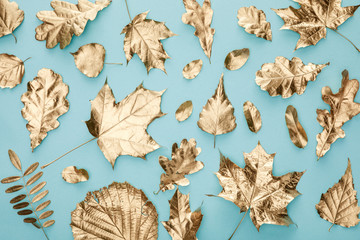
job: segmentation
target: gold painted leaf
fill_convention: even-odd
[[[39,215],[39,219],[44,219],[49,217],[55,212],[51,210],[48,211],[46,211]]]
[[[121,183],[113,182],[112,184],[97,191],[87,193],[85,200],[77,204],[76,208],[71,214],[71,224],[74,240],[87,239],[137,239],[156,240],[158,236],[158,215],[154,206],[148,199],[142,190],[135,188],[128,183]]]
[[[36,170],[39,165],[39,164],[40,163],[36,162],[34,163],[28,167],[25,171],[23,175],[26,176],[31,174]]]
[[[149,124],[155,119],[163,116],[160,106],[161,102],[161,98],[164,91],[154,91],[144,88],[142,84],[138,86],[135,90],[120,102],[116,104],[114,94],[109,86],[106,82],[95,98],[91,103],[91,118],[86,122],[89,132],[96,138],[98,138],[97,142],[99,147],[113,167],[118,156],[124,155],[128,155],[145,159],[146,154],[152,152],[160,147],[152,137],[148,134],[146,130]]]
[[[250,52],[248,48],[243,48],[245,49],[232,50],[234,51],[229,52],[225,59],[224,64],[225,67],[229,70],[235,70],[239,69],[247,62]]]
[[[33,151],[42,141],[46,137],[48,132],[55,129],[60,125],[57,119],[68,111],[69,107],[69,103],[66,97],[69,91],[68,85],[63,82],[61,76],[50,69],[43,68],[38,72],[38,76],[32,81],[28,82],[28,91],[22,95],[21,100],[24,105],[24,107],[21,112],[23,117],[29,122],[26,126],[30,133],[31,145]]]
[[[39,179],[40,179],[43,174],[44,173],[40,171],[40,172],[37,173],[27,180],[29,181],[26,182],[26,186],[28,186],[34,183]]]
[[[12,177],[7,177],[1,180],[2,185],[3,184],[12,183],[17,181],[22,178],[19,176],[10,176]]]
[[[217,88],[214,95],[207,102],[199,116],[198,124],[199,128],[208,133],[214,135],[214,148],[215,146],[215,141],[216,135],[224,134],[233,131],[236,127],[236,119],[234,115],[234,109],[225,92],[223,80],[223,74],[222,74]]]
[[[18,156],[13,150],[9,149],[8,152],[9,158],[11,162],[14,166],[16,168],[21,171],[22,171],[21,161],[20,160]]]
[[[0,38],[5,35],[12,34],[14,37],[16,42],[16,37],[14,36],[13,31],[23,22],[24,18],[24,11],[23,11],[18,8],[18,4],[15,2],[11,2],[8,0],[0,0],[0,10],[1,8],[0,15]]]
[[[32,203],[35,203],[39,201],[45,197],[48,193],[50,191],[46,190],[42,192],[41,192],[35,196],[32,200]]]
[[[29,209],[25,209],[25,210],[18,211],[17,214],[22,216],[23,215],[29,215],[33,213],[33,211]]]
[[[55,220],[49,220],[45,222],[44,222],[42,226],[45,228],[52,226],[55,222]]]
[[[30,205],[29,204],[28,202],[22,202],[20,203],[19,203],[13,206],[13,209],[21,209],[26,207]]]
[[[106,52],[104,47],[100,44],[96,43],[91,43],[80,47],[77,52],[73,53],[70,53],[73,55],[76,67],[85,75],[92,78],[97,77],[103,69],[105,57]]]
[[[126,57],[128,63],[131,60],[134,54],[136,53],[144,64],[146,68],[148,73],[152,68],[156,68],[160,69],[166,73],[164,64],[166,59],[170,58],[165,51],[161,42],[163,40],[176,35],[166,27],[164,22],[160,22],[150,19],[146,19],[148,12],[144,12],[134,17],[131,23],[124,27],[121,34],[125,33],[124,44],[124,50]]]
[[[289,105],[286,110],[285,117],[286,123],[289,133],[290,138],[294,145],[298,147],[299,148],[303,148],[307,145],[308,141],[307,135],[304,129],[300,123],[298,119],[298,116],[296,108],[291,105]]]
[[[266,17],[265,13],[261,10],[258,10],[255,6],[252,6],[248,7],[241,7],[238,11],[237,15],[238,21],[239,26],[245,28],[245,31],[251,34],[255,34],[256,36],[270,41],[272,40],[272,36],[271,25],[270,23],[266,21]]]
[[[166,173],[162,173],[160,180],[160,184],[159,186],[161,191],[171,190],[175,188],[174,184],[181,186],[186,186],[190,184],[189,180],[185,176],[199,171],[205,166],[201,161],[197,161],[196,158],[201,152],[201,148],[196,148],[196,140],[192,138],[188,142],[186,138],[181,141],[180,147],[178,147],[177,143],[174,143],[172,147],[172,160],[170,160],[166,157],[162,156],[159,157],[159,163]]]
[[[163,225],[168,232],[172,238],[172,240],[197,240],[196,234],[200,226],[203,216],[200,208],[193,212],[191,212],[189,201],[189,195],[184,195],[177,189],[172,198],[169,202],[170,208],[170,216],[168,221],[162,221]]]
[[[334,186],[328,189],[326,193],[322,194],[320,201],[316,206],[316,208],[320,217],[332,223],[333,223],[329,229],[330,230],[334,224],[349,228],[354,226],[358,224],[360,220],[359,218],[360,208],[358,205],[358,201],[356,196],[356,192],[354,188],[353,179],[350,160],[348,160],[348,165],[344,175],[342,177]]]
[[[11,187],[10,187],[4,191],[7,193],[13,193],[18,191],[24,188],[24,186],[22,185],[15,185]]]
[[[62,172],[62,177],[66,182],[71,183],[77,183],[87,181],[89,178],[88,172],[84,169],[78,169],[74,166],[68,166],[70,167],[66,167]]]
[[[26,195],[24,194],[20,194],[22,195],[19,195],[10,200],[10,203],[13,204],[21,201],[26,198]]]
[[[349,75],[347,70],[344,70],[342,73],[343,78],[339,92],[335,94],[331,91],[330,87],[322,87],[322,98],[325,103],[329,104],[331,109],[330,112],[326,110],[317,109],[317,120],[324,129],[321,133],[318,134],[316,138],[318,143],[316,149],[316,153],[318,158],[323,157],[330,148],[331,144],[335,142],[339,138],[345,138],[345,133],[342,128],[345,123],[350,120],[355,116],[360,113],[360,103],[354,102],[355,97],[359,89],[359,82],[355,79],[349,80]]]
[[[183,121],[189,118],[192,113],[193,109],[193,105],[191,100],[190,100],[181,104],[178,109],[177,109],[175,114],[176,118],[179,122]]]
[[[210,0],[204,0],[201,8],[199,4],[196,0],[182,0],[187,13],[182,14],[182,19],[183,23],[193,26],[195,29],[194,35],[198,37],[201,46],[206,56],[210,59],[212,50],[213,38],[215,31],[214,29],[210,27],[212,20],[213,15],[213,11],[211,8],[211,4]]]
[[[183,69],[183,77],[187,79],[194,79],[200,72],[202,68],[203,62],[201,59],[197,59],[199,60],[195,60],[187,64]]]
[[[24,62],[17,57],[13,55],[6,54],[4,53],[5,54],[0,54],[0,87],[3,88],[13,88],[22,82],[22,79],[24,75],[25,71]],[[1,0],[0,0],[0,6],[1,4]],[[0,20],[0,24],[1,26],[1,22]]]
[[[37,212],[42,210],[46,208],[51,202],[52,201],[48,200],[40,204],[36,207],[35,211],[37,211]]]
[[[295,57],[290,61],[283,57],[280,56],[275,58],[275,63],[267,63],[263,64],[261,70],[256,72],[256,84],[260,86],[262,90],[267,91],[270,96],[276,96],[280,95],[284,98],[289,98],[295,93],[299,94],[299,95],[303,94],[306,88],[308,81],[315,81],[317,76],[322,70],[325,67],[329,65],[329,63],[316,65],[317,64],[309,63],[308,65],[304,65],[301,59]]]
[[[38,221],[34,218],[25,218],[24,221],[26,223],[35,223]]]
[[[29,192],[30,196],[32,194],[34,194],[41,190],[46,184],[46,182],[44,181],[34,186]]]
[[[253,103],[249,101],[246,101],[243,105],[243,110],[245,118],[247,122],[248,127],[252,132],[257,133],[261,128],[262,124],[261,117],[260,113]]]

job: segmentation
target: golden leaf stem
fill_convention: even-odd
[[[17,43],[17,39],[15,35],[12,33],[11,34],[14,38],[15,39],[15,43]]]
[[[360,50],[352,41],[342,34],[337,30],[335,29],[330,29],[332,30],[341,36],[345,39],[350,43],[351,43],[354,48],[359,52],[360,52]]]
[[[328,230],[330,233],[331,228],[336,224],[334,223],[333,223]]]
[[[128,5],[127,0],[123,0],[125,1],[127,12],[131,23],[132,20],[129,9]]]
[[[159,188],[159,190],[157,192],[153,191],[154,196],[155,195],[158,195],[161,190],[161,188]]]
[[[228,240],[231,240],[234,235],[236,232],[238,228],[244,219],[248,212],[250,208],[251,207],[249,207],[243,216],[236,228]]]
[[[123,63],[106,63],[106,62],[103,64],[114,65],[123,65]]]
[[[214,144],[213,145],[215,149],[216,143],[216,135],[214,135]]]
[[[23,61],[24,64],[27,60],[31,59],[31,57],[29,57]]]

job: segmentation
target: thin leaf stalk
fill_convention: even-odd
[[[234,235],[236,232],[238,228],[241,224],[248,212],[250,208],[250,206],[246,211],[239,223],[232,234],[228,240],[231,240]]]
[[[337,34],[341,36],[345,39],[359,52],[360,52],[360,50],[352,41],[342,34],[337,30],[335,29],[330,29],[332,30],[337,33]]]
[[[127,1],[128,0],[124,0],[126,5],[127,12],[130,20],[131,23],[132,21],[132,20],[129,9]]]

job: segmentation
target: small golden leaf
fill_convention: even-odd
[[[179,122],[183,121],[189,118],[192,113],[193,109],[193,106],[192,101],[189,100],[181,104],[178,109],[177,109],[175,114],[176,118]]]
[[[32,199],[32,203],[35,203],[39,201],[45,197],[48,193],[50,191],[46,190],[38,194]]]
[[[40,204],[36,207],[35,211],[37,211],[37,212],[42,210],[46,208],[51,202],[52,201],[48,200]]]
[[[26,207],[30,205],[29,204],[28,202],[22,202],[13,206],[13,209],[21,209]]]
[[[33,176],[30,178],[29,179],[26,183],[27,187],[28,186],[34,183],[39,179],[40,179],[43,174],[43,172],[39,172],[37,173]]]
[[[9,149],[8,152],[9,157],[11,162],[14,166],[16,168],[21,171],[22,169],[21,162],[18,156],[13,150]]]
[[[55,222],[55,220],[49,220],[45,222],[44,222],[42,226],[45,228],[52,226]]]
[[[26,195],[24,194],[20,194],[22,195],[19,195],[10,200],[10,203],[13,204],[21,201],[26,198]]]
[[[68,87],[62,80],[61,76],[50,69],[43,68],[38,72],[38,76],[32,81],[28,82],[28,91],[22,95],[21,100],[24,105],[24,107],[21,112],[24,119],[25,119],[29,122],[26,126],[30,133],[31,145],[33,151],[42,141],[46,137],[48,132],[55,129],[60,125],[57,119],[69,110],[69,103],[66,97],[69,91]]]
[[[22,178],[19,176],[10,176],[12,177],[8,177],[1,180],[2,185],[3,184],[12,183],[17,181]]]
[[[6,35],[11,34],[15,37],[12,32],[23,22],[24,16],[24,11],[23,11],[18,8],[18,4],[15,2],[11,2],[8,0],[0,0],[0,10],[1,8],[0,15],[0,38]],[[15,40],[16,42],[16,37]]]
[[[36,170],[39,165],[39,164],[40,163],[36,162],[34,163],[28,167],[25,171],[23,175],[26,176],[31,174]]]
[[[286,110],[285,117],[286,123],[289,133],[290,138],[294,145],[298,147],[299,148],[303,148],[307,145],[308,141],[307,135],[304,129],[300,123],[298,119],[298,116],[296,108],[291,105],[289,105]]]
[[[55,212],[51,210],[44,212],[43,213],[39,215],[39,219],[44,219],[49,217]]]
[[[62,172],[62,177],[66,182],[71,183],[77,183],[87,181],[89,178],[88,172],[84,169],[78,169],[74,166],[68,166],[70,167],[66,167]]]
[[[80,47],[77,52],[73,53],[70,53],[73,55],[76,66],[83,74],[89,77],[97,77],[100,73],[102,70],[104,65],[105,55],[106,52],[104,47],[100,44],[96,43],[91,43]]]
[[[25,218],[24,221],[26,223],[34,223],[38,221],[34,218]]]
[[[199,60],[195,60],[189,63],[183,68],[183,72],[182,73],[184,78],[189,79],[194,79],[200,72],[202,68],[203,63],[201,59],[197,59]]]
[[[41,190],[46,184],[46,182],[44,181],[34,186],[29,192],[30,195],[34,194]]]
[[[240,49],[231,51],[226,57],[224,62],[224,66],[229,70],[235,70],[239,69],[247,62],[250,52],[248,48],[243,48],[245,49]]]
[[[25,72],[24,62],[17,57],[13,55],[5,54],[0,54],[0,87],[3,88],[13,88],[22,82],[23,77]],[[0,0],[0,6],[2,1],[3,0]],[[1,20],[0,22],[0,27],[1,25]]]
[[[27,210],[22,210],[17,212],[18,215],[29,215],[33,213],[33,211],[29,209],[25,209]]]
[[[243,105],[243,110],[245,118],[247,122],[248,127],[252,132],[257,133],[261,128],[262,124],[261,117],[260,113],[253,103],[249,101],[246,101]]]
[[[24,188],[24,186],[22,185],[17,185],[10,187],[4,191],[7,193],[11,193],[16,192]]]

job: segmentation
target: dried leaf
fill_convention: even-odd
[[[13,88],[22,82],[22,79],[24,75],[25,71],[24,62],[17,57],[13,55],[6,54],[4,53],[5,54],[0,54],[0,87],[3,88]],[[0,0],[0,6],[2,1],[4,1],[5,0]],[[1,20],[0,22],[0,27],[1,25]],[[0,33],[1,31],[1,26],[0,28]],[[1,18],[1,14],[0,12],[0,16]]]
[[[13,209],[21,209],[26,207],[30,205],[29,204],[28,202],[22,202],[13,206]]]
[[[1,180],[2,185],[3,184],[12,183],[17,181],[22,178],[19,176],[10,176],[12,177],[8,177]]]
[[[106,52],[104,47],[100,44],[96,43],[91,43],[80,47],[77,52],[73,53],[70,53],[73,55],[76,67],[85,75],[89,77],[97,77],[100,73],[102,70],[104,65],[105,55]]]
[[[199,60],[194,60],[186,65],[183,69],[183,77],[187,79],[194,79],[200,72],[202,68],[203,63],[201,59],[197,59]]]
[[[224,64],[225,67],[229,70],[235,70],[239,69],[247,62],[250,52],[248,48],[244,48],[242,49],[234,50],[228,53],[228,54],[225,59]]]
[[[162,156],[159,157],[159,163],[166,173],[161,174],[160,184],[159,186],[161,191],[171,190],[175,188],[174,184],[181,186],[186,186],[190,184],[189,180],[185,176],[199,171],[205,166],[201,161],[197,161],[196,158],[201,152],[201,148],[197,148],[195,139],[191,138],[188,142],[186,139],[183,139],[179,148],[176,142],[172,147],[172,160],[170,160],[166,157]]]
[[[44,219],[49,217],[55,212],[51,210],[49,211],[43,212],[43,213],[39,215],[39,219]]]
[[[39,165],[39,164],[40,163],[36,162],[34,163],[28,167],[25,171],[23,175],[26,176],[30,175],[31,174],[36,170]]]
[[[189,118],[192,113],[193,109],[193,106],[192,101],[189,100],[181,104],[178,109],[177,109],[175,114],[176,118],[179,122],[183,121]]]
[[[271,27],[270,23],[266,21],[266,17],[265,13],[261,10],[259,10],[255,7],[253,6],[249,6],[251,7],[241,7],[238,11],[237,15],[238,21],[239,26],[245,28],[245,31],[251,34],[255,34],[258,37],[271,41],[272,39],[272,34]]]
[[[19,158],[18,156],[13,150],[9,149],[8,152],[9,158],[11,162],[14,166],[16,168],[21,171],[22,169],[21,163]]]
[[[291,105],[289,105],[286,110],[285,117],[286,123],[289,133],[290,138],[294,145],[298,147],[299,148],[303,148],[307,145],[308,141],[307,135],[304,129],[300,123],[298,119],[298,116],[296,108]]]
[[[128,63],[131,60],[134,54],[136,53],[144,64],[146,68],[148,73],[152,68],[156,68],[160,69],[166,73],[164,64],[166,59],[170,58],[167,54],[163,48],[161,41],[176,35],[166,27],[164,22],[160,22],[150,19],[146,19],[148,12],[144,12],[134,17],[131,23],[124,27],[121,34],[125,33],[124,44],[124,50],[126,57]]]
[[[355,79],[349,80],[349,75],[347,69],[342,72],[343,79],[338,93],[333,94],[330,87],[323,87],[322,92],[322,98],[325,103],[329,104],[331,109],[330,111],[317,109],[317,119],[320,124],[324,129],[321,133],[318,134],[316,138],[318,143],[316,149],[316,153],[319,158],[324,156],[326,152],[330,150],[331,144],[335,142],[339,138],[345,138],[345,133],[342,129],[342,127],[346,122],[350,120],[355,116],[360,113],[360,103],[354,102],[354,99],[358,91],[359,87],[359,82]]]
[[[41,190],[46,184],[46,182],[44,181],[34,186],[29,192],[30,195],[34,194]]]
[[[199,120],[197,123],[200,129],[213,135],[214,135],[214,148],[215,146],[215,141],[216,135],[224,134],[233,131],[236,127],[236,119],[234,115],[234,109],[230,101],[229,101],[225,92],[223,80],[223,74],[222,74],[217,88],[214,95],[207,102],[199,116]]]
[[[183,23],[193,26],[195,29],[194,35],[198,37],[201,46],[204,51],[205,55],[210,59],[212,50],[213,36],[215,34],[215,30],[210,27],[212,20],[213,15],[213,11],[211,8],[211,4],[210,0],[204,0],[202,7],[200,7],[199,3],[195,0],[182,0],[187,13],[182,14],[182,19]]]
[[[20,194],[22,195],[19,195],[10,200],[10,203],[13,204],[21,201],[26,198],[26,195],[24,194]]]
[[[59,42],[61,50],[71,43],[73,35],[80,36],[83,32],[88,21],[93,21],[96,17],[98,12],[107,7],[111,2],[111,0],[98,0],[94,3],[87,0],[79,0],[77,5],[63,1],[53,0],[50,6],[55,10],[51,11],[39,11],[36,16],[43,23],[36,28],[36,40],[41,41],[46,40],[46,48],[54,48]]]
[[[44,222],[42,226],[45,228],[52,226],[55,222],[55,220],[49,220],[45,222]]]
[[[16,185],[11,187],[10,187],[5,190],[6,193],[11,193],[16,192],[24,188],[24,186],[22,185]]]
[[[172,198],[169,202],[170,208],[170,216],[168,221],[162,221],[163,225],[170,235],[173,240],[197,240],[196,234],[200,226],[203,216],[199,207],[195,212],[191,212],[189,201],[189,195],[184,195],[177,189]]]
[[[37,212],[42,210],[46,208],[51,202],[52,201],[48,200],[40,204],[36,207],[35,211],[37,211]]]
[[[40,179],[43,174],[43,172],[39,172],[37,173],[33,176],[30,178],[29,179],[26,183],[27,187],[28,186],[34,183],[39,179]]]
[[[106,158],[114,168],[116,158],[121,155],[130,155],[134,157],[140,157],[145,159],[145,155],[159,148],[160,147],[150,135],[146,131],[149,124],[154,120],[164,115],[161,111],[160,105],[161,103],[161,97],[164,91],[153,91],[144,88],[142,84],[137,87],[134,92],[130,94],[120,102],[116,104],[114,95],[106,81],[104,85],[95,98],[91,103],[91,118],[86,123],[89,131],[94,137],[98,138],[97,143]]]
[[[89,178],[88,172],[84,169],[78,169],[74,166],[68,166],[70,167],[66,167],[62,172],[62,177],[66,182],[71,183],[77,183],[87,181]]]
[[[8,0],[0,0],[0,10],[1,8],[0,15],[0,38],[6,35],[11,34],[15,37],[12,32],[23,22],[24,16],[24,11],[23,11],[18,8],[18,4],[15,2],[11,2]]]
[[[300,58],[295,57],[290,61],[283,57],[280,56],[275,58],[275,63],[267,63],[263,64],[261,70],[256,72],[256,84],[260,86],[262,90],[268,91],[270,96],[275,96],[280,95],[284,98],[290,97],[295,93],[299,94],[299,95],[303,94],[306,88],[308,81],[315,81],[317,76],[322,70],[325,67],[329,65],[329,63],[316,65],[316,64],[309,63],[308,65],[304,65]]]
[[[68,111],[69,107],[69,103],[66,97],[69,91],[68,87],[62,80],[61,76],[50,69],[43,68],[38,72],[38,76],[28,83],[27,92],[22,95],[21,100],[24,105],[24,107],[21,112],[23,117],[29,122],[26,126],[30,133],[31,145],[33,151],[42,141],[46,137],[48,132],[58,127],[60,123],[56,120]]]
[[[71,224],[74,240],[87,239],[137,239],[156,240],[158,235],[158,215],[154,206],[145,195],[142,190],[136,189],[128,183],[114,183],[97,191],[87,193],[85,200],[77,204],[76,208],[71,214]]]
[[[35,203],[39,201],[45,197],[48,193],[50,191],[46,190],[38,194],[32,199],[32,203]]]
[[[328,189],[326,193],[322,194],[320,201],[316,206],[316,208],[320,217],[332,223],[333,223],[329,229],[329,231],[334,224],[349,228],[354,226],[358,224],[360,220],[359,218],[360,208],[358,205],[358,201],[356,196],[356,192],[354,188],[353,179],[350,160],[348,160],[348,165],[344,175],[342,177],[334,186]]]
[[[260,113],[253,103],[249,101],[246,101],[243,105],[243,110],[245,118],[247,122],[248,127],[252,132],[257,133],[261,128],[262,124],[261,117]]]

